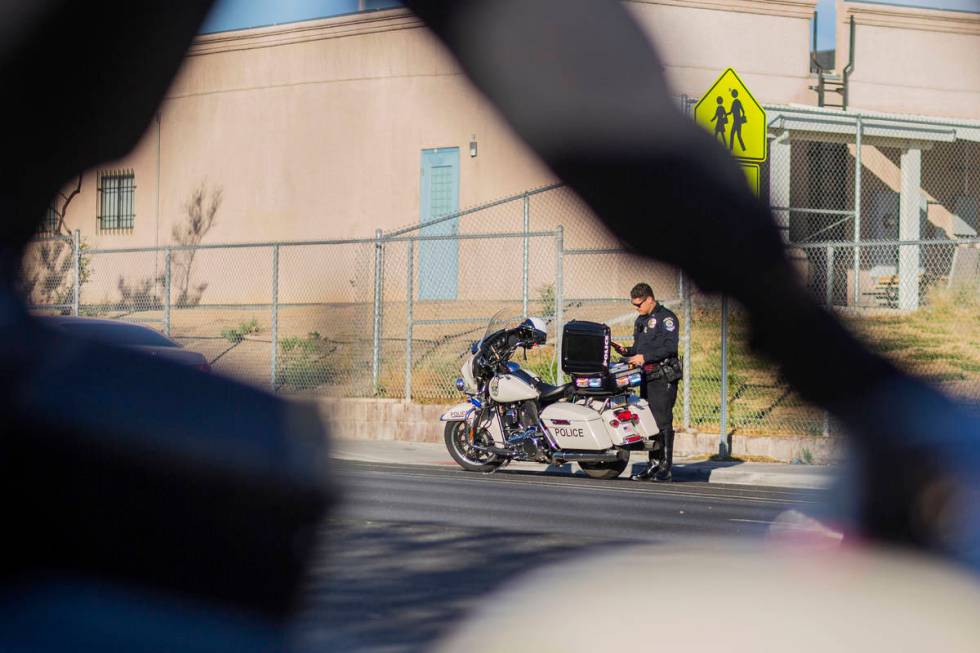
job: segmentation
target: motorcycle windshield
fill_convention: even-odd
[[[525,319],[520,312],[516,312],[512,309],[506,308],[500,310],[491,318],[485,331],[479,343],[480,347],[492,335],[502,330],[517,328]]]

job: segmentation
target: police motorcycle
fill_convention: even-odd
[[[622,363],[610,363],[610,328],[602,324],[572,321],[563,328],[562,369],[572,377],[571,382],[554,387],[510,360],[517,350],[532,348],[546,343],[546,327],[542,319],[514,317],[505,309],[491,319],[482,338],[470,346],[455,386],[468,397],[440,417],[445,422],[444,439],[450,455],[463,469],[490,473],[515,460],[554,465],[575,461],[590,478],[615,479],[629,466],[630,450],[656,448],[659,430],[647,403],[629,391],[644,381],[641,370]]]

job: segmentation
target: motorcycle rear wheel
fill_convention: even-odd
[[[580,462],[578,463],[583,472],[591,478],[596,479],[607,480],[617,478],[625,470],[629,463],[629,459],[612,462]]]
[[[475,443],[470,441],[469,426],[465,421],[447,422],[444,431],[444,438],[447,449],[454,461],[467,471],[484,472],[492,471],[501,465],[503,461],[493,454],[476,450],[471,446]],[[486,429],[482,429],[476,433],[476,444],[489,447],[492,443],[492,439]]]

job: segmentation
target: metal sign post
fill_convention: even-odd
[[[765,111],[733,69],[728,67],[703,95],[694,108],[694,120],[713,134],[714,138],[733,156],[745,176],[748,186],[756,197],[761,197],[761,164],[768,159],[768,124]],[[720,403],[719,455],[726,458],[729,454],[728,431],[729,412],[728,389],[728,297],[721,296],[721,368]]]

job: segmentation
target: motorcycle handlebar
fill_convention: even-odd
[[[477,361],[481,367],[495,372],[499,365],[509,359],[519,346],[533,346],[533,334],[525,327],[521,326],[513,329],[504,330],[485,340],[481,347]]]

